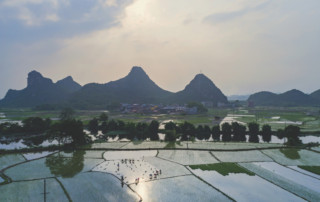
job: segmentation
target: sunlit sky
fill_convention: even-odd
[[[320,88],[320,0],[118,0],[0,0],[0,99],[4,96],[8,89],[21,89],[25,87],[28,72],[35,70],[56,81],[70,75],[82,85],[93,82],[106,83],[127,75],[132,66],[141,66],[160,87],[173,92],[181,90],[191,81],[195,75],[201,72],[208,76],[226,95],[239,94],[248,94],[263,90],[282,92],[295,88],[309,93]]]

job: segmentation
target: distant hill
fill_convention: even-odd
[[[315,91],[309,95],[311,96],[311,97],[315,99],[320,101],[320,89],[316,91]]]
[[[249,97],[251,95],[231,95],[226,97],[229,99],[227,100],[232,101],[238,100],[241,101],[246,101]]]
[[[81,108],[92,108],[90,107],[97,108],[105,107],[109,104],[112,104],[113,102],[132,103],[158,103],[163,101],[172,94],[171,92],[164,90],[155,84],[144,71],[141,67],[133,67],[130,72],[127,76],[118,80],[109,82],[110,83],[102,84],[91,83],[86,85],[72,97],[71,102],[74,105]]]
[[[68,92],[71,93],[75,92],[81,89],[82,86],[76,82],[75,82],[71,76],[69,76],[65,78],[56,82],[56,85]]]
[[[87,84],[82,87],[77,83],[70,76],[55,83],[53,83],[51,79],[45,78],[39,73],[35,71],[29,73],[28,78],[28,86],[22,90],[9,90],[4,99],[0,101],[0,107],[33,107],[38,105],[51,104],[66,104],[75,108],[88,109],[103,109],[110,105],[117,103],[153,103],[157,104],[162,103],[167,104],[182,103],[207,101],[216,104],[219,102],[223,103],[227,103],[227,97],[214,84],[209,78],[202,74],[198,74],[182,91],[175,93],[170,92],[163,89],[153,82],[141,67],[134,66],[127,76],[118,80],[109,82],[105,84],[101,84],[93,83]]]
[[[66,100],[70,97],[72,93],[82,87],[71,78],[73,77],[68,77],[56,83],[53,83],[52,80],[44,77],[37,71],[33,71],[28,74],[27,83],[27,87],[22,90],[9,90],[4,98],[0,102],[0,107],[33,107],[38,105],[47,104],[55,104],[60,103]]]
[[[207,101],[211,102],[216,105],[216,104],[220,102],[223,103],[227,103],[227,97],[222,93],[220,89],[216,87],[214,83],[207,77],[203,74],[199,74],[195,76],[195,77],[185,88],[185,89],[181,91],[174,94],[174,96],[173,100],[176,102],[184,103],[187,101],[195,101],[199,102],[203,101]]]
[[[316,106],[320,105],[320,102],[312,96],[295,89],[294,89],[292,90],[291,90],[281,94],[277,94],[265,91],[256,93],[252,95],[248,98],[248,101],[252,102],[257,106],[281,106],[285,107],[304,106]]]

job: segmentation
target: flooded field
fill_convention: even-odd
[[[304,150],[297,150],[299,156],[297,160],[287,156],[280,148],[276,150],[266,150],[262,152],[257,150],[237,152],[233,151],[228,152],[177,150],[138,150],[134,151],[78,150],[70,152],[64,151],[12,154],[0,155],[0,201],[107,201],[181,201],[210,201],[214,199],[218,201],[271,201],[318,201],[320,194],[320,176],[316,174],[297,167],[299,165],[320,166],[320,153]],[[198,166],[215,165],[229,171],[225,175],[213,170],[191,169],[192,165]],[[235,172],[222,162],[233,163],[246,172],[239,171]],[[110,145],[115,144],[113,148],[122,147],[124,144],[114,143],[104,143]],[[15,193],[18,188],[19,192]],[[248,174],[251,170],[252,174]]]

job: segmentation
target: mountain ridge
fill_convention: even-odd
[[[26,88],[18,91],[13,90],[9,90],[4,98],[0,102],[0,106],[5,107],[32,107],[43,104],[57,104],[66,103],[76,108],[95,109],[105,108],[109,105],[116,102],[120,103],[162,103],[166,104],[173,103],[184,103],[196,101],[208,101],[216,104],[220,102],[227,103],[227,98],[217,86],[207,77],[203,74],[196,75],[192,81],[181,91],[174,93],[163,89],[156,84],[140,66],[134,66],[126,76],[117,80],[108,82],[104,84],[93,83],[89,83],[83,86],[80,85],[70,76],[53,83],[51,79],[43,77],[38,71],[31,71],[28,75],[28,84]],[[31,101],[34,99],[38,99],[38,101]],[[30,100],[24,103],[23,100]]]
[[[312,94],[306,94],[301,91],[296,89],[292,89],[283,93],[276,94],[271,92],[265,91],[258,92],[251,95],[249,97],[247,101],[249,102],[253,102],[255,106],[278,106],[285,107],[306,106],[316,106],[320,105],[320,99],[316,99]]]

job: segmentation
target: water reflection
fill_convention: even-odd
[[[64,178],[71,178],[83,170],[84,166],[84,156],[86,152],[87,151],[81,150],[77,150],[75,151],[70,153],[71,157],[68,153],[62,152],[60,152],[55,155],[48,156],[46,159],[45,163],[47,167],[49,167],[51,173],[56,176],[60,176]]]
[[[301,150],[297,149],[293,149],[289,148],[291,149],[280,149],[280,152],[284,154],[285,156],[286,157],[293,160],[296,160],[301,158],[299,152]]]

